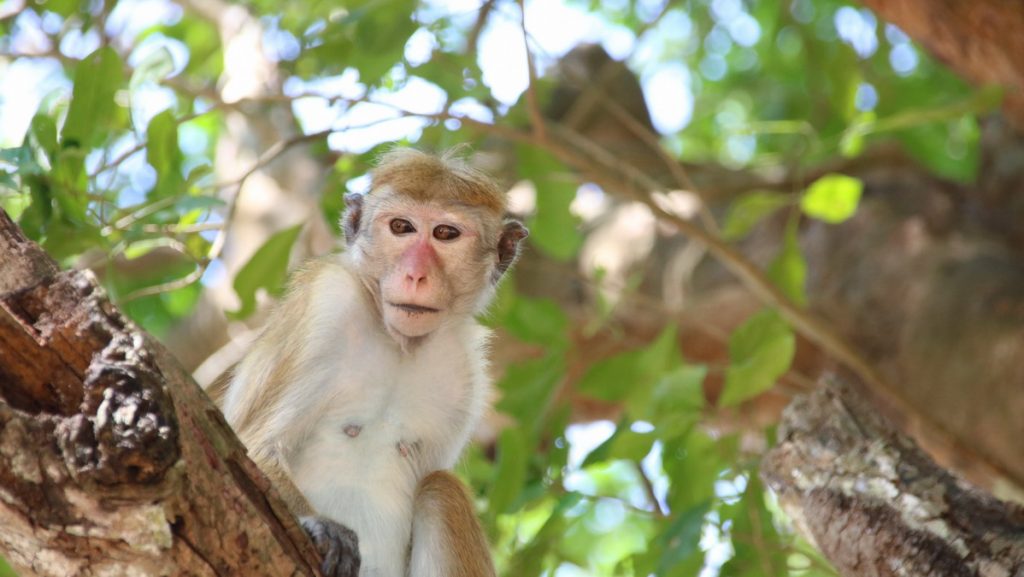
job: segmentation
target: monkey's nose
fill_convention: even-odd
[[[423,289],[428,286],[428,275],[424,273],[420,274],[416,273],[406,273],[406,282],[409,287],[414,290]]]

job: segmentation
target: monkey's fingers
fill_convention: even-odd
[[[350,529],[332,520],[322,517],[308,516],[300,519],[303,528],[311,538],[322,558],[321,571],[325,577],[358,577],[361,561],[356,534]]]

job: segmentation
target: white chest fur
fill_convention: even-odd
[[[326,373],[319,389],[321,397],[308,405],[309,413],[295,417],[308,419],[307,432],[298,444],[286,451],[293,479],[317,512],[349,526],[359,535],[363,566],[361,577],[403,577],[411,530],[414,493],[419,480],[431,471],[453,467],[484,407],[487,390],[481,353],[469,347],[482,346],[481,328],[472,323],[459,327],[444,327],[411,352],[403,353],[383,334],[343,344],[350,350],[338,356],[338,365]]]

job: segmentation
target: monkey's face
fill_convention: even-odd
[[[448,317],[472,314],[481,294],[487,289],[495,266],[481,242],[484,227],[472,212],[399,198],[380,203],[373,214],[371,237],[378,256],[375,260],[380,292],[379,304],[386,330],[393,335],[409,338],[423,337],[435,331]]]

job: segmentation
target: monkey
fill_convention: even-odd
[[[386,152],[371,172],[370,192],[346,194],[342,223],[346,250],[314,261],[295,273],[285,296],[244,358],[210,392],[253,458],[300,521],[322,555],[322,572],[329,577],[476,577],[495,575],[488,545],[464,485],[451,471],[486,407],[490,391],[486,353],[490,333],[475,318],[486,309],[500,281],[519,256],[521,242],[530,233],[519,221],[505,217],[505,193],[488,177],[454,154],[437,156],[403,147]]]

